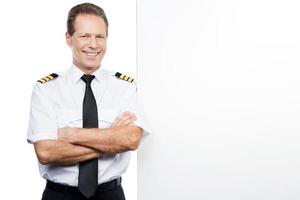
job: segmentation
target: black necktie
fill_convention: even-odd
[[[83,195],[88,198],[94,195],[97,188],[98,182],[98,159],[94,159],[86,161],[80,163],[79,165],[79,169],[78,188]],[[80,78],[86,83],[85,92],[85,94],[83,102],[83,128],[98,128],[98,117],[97,106],[95,98],[92,91],[91,84],[92,80],[96,77],[93,75],[84,75]]]

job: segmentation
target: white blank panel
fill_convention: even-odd
[[[137,12],[138,24],[138,66],[139,96],[143,102],[148,119],[152,127],[152,134],[142,146],[138,156],[138,200],[192,199],[197,200],[293,200],[300,199],[300,181],[300,65],[300,2],[288,0],[254,0],[250,1],[228,0],[163,0],[138,0]]]

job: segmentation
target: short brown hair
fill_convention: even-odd
[[[77,16],[81,14],[88,14],[95,15],[100,17],[104,20],[106,27],[106,35],[108,35],[108,21],[105,13],[103,9],[100,7],[96,5],[89,3],[81,3],[83,4],[79,4],[71,8],[68,14],[67,23],[67,31],[71,36],[73,35],[75,31],[74,24],[75,21]]]

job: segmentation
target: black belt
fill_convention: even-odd
[[[69,186],[57,183],[47,180],[46,188],[52,189],[52,190],[60,192],[66,194],[76,195],[81,194],[77,187],[73,186]],[[115,189],[116,188],[121,185],[121,177],[118,178],[113,180],[99,185],[98,186],[96,193],[102,192]]]

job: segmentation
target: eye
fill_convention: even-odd
[[[80,38],[87,38],[87,36],[85,35],[81,35]]]
[[[97,38],[101,39],[105,39],[106,38],[102,35],[98,35]]]

